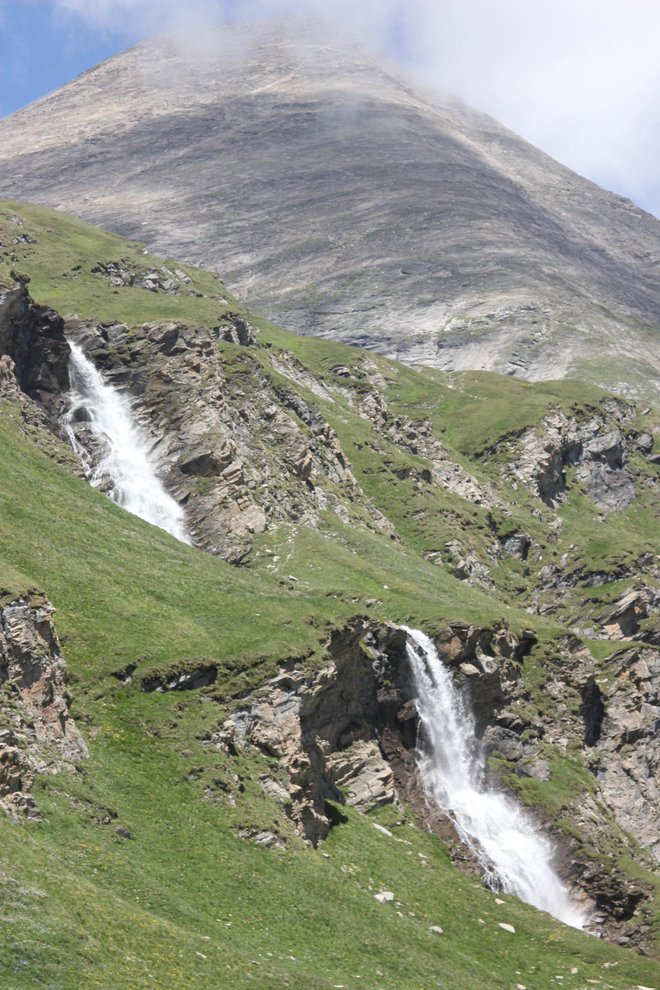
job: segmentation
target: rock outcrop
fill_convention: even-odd
[[[538,427],[526,431],[514,447],[515,459],[509,467],[516,484],[524,485],[547,505],[553,507],[565,500],[567,489],[566,469],[576,468],[576,480],[584,485],[589,496],[601,509],[611,511],[629,507],[635,496],[634,483],[626,467],[627,444],[620,430],[611,428],[602,416],[596,416],[585,422],[579,422],[559,411],[546,417]],[[631,419],[631,409],[623,404],[611,403],[611,412],[622,424]]]
[[[162,292],[169,295],[191,294],[190,286],[192,280],[186,272],[176,266],[171,269],[165,266],[155,269],[151,267],[137,268],[126,259],[122,259],[112,262],[98,262],[92,269],[92,273],[101,276],[111,287],[127,286],[143,288],[152,292]]]
[[[64,333],[64,320],[53,310],[35,304],[30,297],[25,283],[17,282],[16,287],[0,292],[0,355],[8,356],[13,362],[13,370],[20,389],[50,412],[56,413],[62,402],[62,396],[69,388],[68,364],[69,358],[69,349]]]
[[[524,670],[537,639],[530,630],[515,637],[504,622],[485,628],[454,622],[434,637],[439,652],[468,698],[475,717],[477,740],[488,759],[491,786],[512,790],[520,800],[518,781],[549,782],[562,772],[555,758],[577,759],[569,740],[581,740],[581,787],[570,787],[554,811],[536,803],[531,811],[556,840],[558,868],[593,906],[594,923],[607,936],[643,946],[651,933],[643,913],[650,891],[645,883],[625,876],[614,862],[593,856],[605,836],[612,850],[629,850],[632,835],[652,852],[657,844],[656,824],[658,753],[658,655],[646,648],[625,651],[613,658],[606,678],[578,641],[569,641],[548,672],[539,696],[529,690]],[[397,627],[361,622],[333,635],[327,646],[329,662],[318,672],[306,674],[291,663],[227,720],[212,741],[228,754],[251,748],[279,762],[284,778],[263,777],[264,791],[279,802],[303,837],[316,846],[328,833],[335,819],[328,802],[351,805],[365,812],[385,803],[397,803],[413,812],[418,824],[442,837],[458,867],[476,871],[474,856],[462,843],[449,817],[428,798],[418,768],[419,723],[413,682],[406,655],[406,633]]]
[[[52,619],[54,610],[50,604],[38,596],[30,595],[0,606],[0,807],[13,816],[40,817],[31,789],[35,774],[53,774],[72,767],[88,755],[86,745],[69,713],[70,697],[67,686],[67,672]]]
[[[643,846],[660,859],[660,835],[658,829],[658,809],[660,805],[660,651],[642,646],[622,651],[610,659],[609,676],[593,682],[590,702],[584,710],[593,718],[586,740],[593,748],[593,766],[604,801],[613,812],[619,824]]]
[[[227,314],[216,328],[192,327],[172,323],[144,325],[134,331],[122,325],[107,326],[70,320],[66,324],[68,335],[80,342],[110,382],[128,393],[138,420],[151,438],[167,488],[185,508],[194,542],[234,564],[243,560],[258,535],[283,522],[315,527],[324,511],[334,511],[342,520],[394,536],[393,528],[359,486],[336,433],[316,406],[302,397],[299,390],[311,376],[303,372],[295,390],[279,379],[279,368],[296,366],[286,352],[272,354],[272,367],[251,357],[256,338],[245,320],[237,314]],[[93,464],[95,451],[84,422],[71,424]]]
[[[602,612],[599,617],[603,630],[604,637],[615,640],[643,639],[660,645],[660,635],[658,629],[653,627],[643,631],[641,627],[644,620],[657,613],[660,600],[660,591],[653,587],[639,585],[629,589],[610,606]]]
[[[326,801],[346,802],[365,810],[396,800],[395,773],[382,753],[382,736],[401,733],[398,727],[408,721],[412,712],[405,709],[404,698],[411,699],[405,663],[405,633],[388,626],[375,633],[360,624],[333,637],[327,646],[330,662],[321,671],[307,677],[297,670],[283,671],[275,680],[268,683],[247,709],[238,710],[224,725],[218,741],[226,747],[251,746],[281,761],[289,782],[286,809],[300,833],[315,846],[330,830],[330,819],[326,811]],[[387,686],[391,679],[402,686],[401,696],[395,696]]]

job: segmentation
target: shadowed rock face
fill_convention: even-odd
[[[648,390],[660,366],[653,335],[658,326],[657,221],[628,201],[604,191],[562,167],[497,124],[447,96],[423,91],[387,62],[317,26],[288,24],[224,27],[209,35],[204,52],[181,49],[164,40],[150,42],[100,65],[60,91],[0,123],[0,194],[55,205],[147,243],[150,248],[219,269],[236,292],[295,330],[361,344],[388,355],[450,369],[485,368],[536,379],[579,373],[596,381]]]
[[[47,409],[53,411],[61,392],[68,390],[69,386],[68,368],[69,348],[64,335],[64,322],[58,314],[44,307],[34,305],[24,285],[18,283],[15,288],[0,293],[0,354],[9,356],[14,363],[17,382],[24,393],[37,400]]]

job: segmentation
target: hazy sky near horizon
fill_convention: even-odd
[[[377,48],[388,52],[427,82],[453,92],[478,109],[484,110],[560,161],[602,185],[627,196],[655,214],[660,214],[660,0],[0,0],[0,117],[57,88],[95,63],[154,33],[168,30],[190,41],[204,40],[204,27],[219,20],[246,20],[290,14],[320,14],[347,25]]]

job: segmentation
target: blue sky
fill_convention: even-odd
[[[78,18],[64,17],[49,3],[34,3],[29,0],[15,0],[0,6],[0,116],[5,116],[59,87],[86,69],[126,47],[125,39],[93,28]]]
[[[452,91],[477,108],[486,111],[554,157],[607,188],[627,196],[658,216],[660,209],[660,0],[0,0],[0,116],[5,116],[66,83],[86,69],[157,31],[203,31],[205,23],[220,20],[312,12],[345,22],[377,48],[387,50],[428,83]]]

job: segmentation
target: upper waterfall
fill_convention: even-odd
[[[568,925],[582,929],[588,922],[587,916],[572,902],[569,894],[552,867],[552,847],[522,808],[504,795],[488,788],[484,782],[484,765],[475,746],[474,720],[454,683],[450,672],[441,661],[431,640],[421,632],[404,627],[408,635],[407,650],[417,694],[416,705],[423,728],[423,741],[420,756],[420,769],[425,788],[441,809],[449,813],[461,838],[474,853],[489,885],[516,896]]]
[[[182,542],[191,543],[186,530],[183,509],[167,492],[158,478],[151,459],[147,441],[134,420],[129,403],[118,391],[104,381],[102,375],[75,342],[70,341],[70,407],[64,418],[64,425],[74,450],[80,459],[91,484],[97,487],[103,486],[110,498],[128,511],[146,521],[165,530]],[[87,424],[99,449],[92,456],[76,433],[73,424],[81,420]]]

